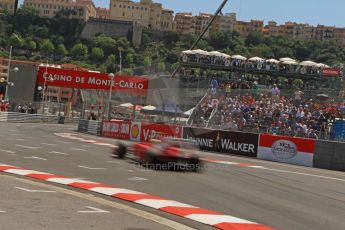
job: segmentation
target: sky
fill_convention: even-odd
[[[274,20],[281,24],[287,21],[292,21],[300,23],[308,23],[312,25],[322,24],[332,26],[345,27],[345,0],[229,0],[223,12],[224,13],[233,12],[237,13],[238,20],[248,21],[251,19],[257,19],[264,20],[266,24],[269,20]],[[193,12],[193,14],[198,14],[199,12],[214,13],[223,0],[153,0],[156,2],[162,3],[164,8],[172,9],[176,12]],[[94,0],[95,5],[108,8],[109,6],[109,0]]]

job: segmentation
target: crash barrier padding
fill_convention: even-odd
[[[258,153],[258,159],[268,160],[278,162],[304,166],[313,167],[313,161],[316,141],[312,139],[299,138],[282,136],[273,135],[267,134],[260,134],[259,140]]]
[[[102,136],[108,137],[125,140],[130,140],[135,142],[139,142],[141,141],[145,142],[151,139],[158,139],[163,136],[164,137],[169,137],[182,138],[183,126],[160,124],[154,124],[138,122],[124,121],[103,121]]]
[[[139,122],[115,121],[105,121],[103,126],[102,133],[103,136],[127,140],[145,141],[145,138],[157,137],[160,132],[167,131],[180,135],[180,128],[183,128],[183,138],[192,139],[202,150],[254,157],[261,159],[291,164],[325,169],[345,171],[345,143],[301,138],[289,137],[265,134],[257,134],[215,130],[200,128],[185,127],[156,124],[143,124]],[[92,121],[96,127],[100,126],[99,122]],[[88,126],[90,121],[87,121]]]
[[[89,120],[88,123],[88,128],[87,133],[94,135],[100,136],[101,132],[102,122],[100,121]]]
[[[332,170],[345,171],[345,143],[341,142],[340,142],[317,140],[316,142],[316,146],[314,160],[314,167],[316,168],[327,169]]]
[[[257,157],[259,135],[258,134],[239,132],[223,131],[200,128],[184,127],[183,132],[183,136],[184,138],[193,140],[196,145],[198,145],[201,150],[217,152],[254,157]]]
[[[124,140],[130,140],[130,134],[131,122],[129,121],[104,121],[102,125],[102,129],[101,134],[102,136],[107,137]]]
[[[81,119],[80,121],[79,119],[78,126],[78,132],[87,133],[88,131],[88,127],[89,121],[87,120]]]

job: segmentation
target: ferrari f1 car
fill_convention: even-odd
[[[202,162],[199,157],[196,153],[196,149],[193,143],[189,140],[173,138],[167,138],[160,140],[151,140],[150,142],[136,143],[131,143],[119,142],[118,147],[114,149],[113,156],[122,159],[127,157],[138,162],[142,165],[148,168],[158,170],[175,170],[192,171],[197,172],[201,170],[202,166]]]

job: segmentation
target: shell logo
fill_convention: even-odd
[[[139,126],[136,124],[132,126],[131,131],[131,136],[134,138],[138,138],[139,132]]]

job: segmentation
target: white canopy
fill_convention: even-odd
[[[186,50],[181,53],[185,54],[192,54],[194,53],[190,50]]]
[[[304,61],[299,64],[302,66],[315,66],[317,63],[310,61]]]
[[[125,104],[120,104],[120,107],[133,108],[134,105],[130,103],[123,103]]]
[[[264,59],[259,57],[253,57],[247,60],[252,61],[258,62],[263,61],[264,61]]]
[[[145,106],[141,109],[146,110],[151,110],[151,111],[156,109],[156,107],[151,105],[146,105],[148,106]]]
[[[227,54],[223,53],[222,54],[223,56],[227,58],[230,58],[231,56]]]
[[[223,53],[221,53],[217,51],[213,51],[208,53],[209,55],[218,56],[224,56]]]
[[[269,59],[267,60],[266,61],[266,62],[273,63],[277,63],[281,62],[275,59]]]
[[[286,57],[284,58],[283,58],[278,59],[282,62],[293,62],[297,63],[297,61],[291,58]]]
[[[185,112],[184,113],[184,114],[190,116],[194,110],[196,108],[193,108],[189,110]]]
[[[247,58],[243,56],[239,55],[235,55],[231,56],[232,59],[243,60],[247,60]]]
[[[282,64],[289,65],[297,65],[298,63],[294,60],[290,61],[283,61]]]
[[[193,55],[194,54],[197,54],[208,55],[208,52],[200,49],[196,49],[198,50],[192,50]]]
[[[315,66],[315,67],[328,68],[329,68],[329,66],[325,64],[321,63],[317,63]]]

